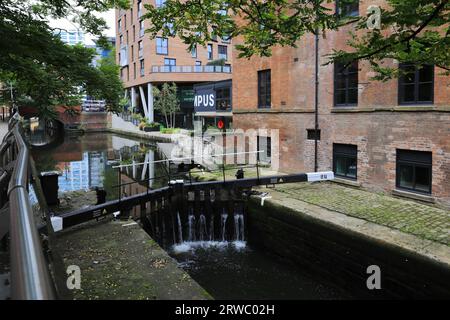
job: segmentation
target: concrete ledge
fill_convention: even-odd
[[[424,195],[412,192],[405,191],[403,190],[396,189],[392,190],[392,195],[400,197],[408,198],[410,199],[417,200],[430,203],[435,203],[435,198],[431,197],[433,196]]]
[[[140,299],[147,300],[162,299],[177,300],[181,299],[194,300],[211,299],[211,296],[184,271],[177,266],[177,262],[172,258],[133,220],[123,221],[116,221],[109,219],[99,221],[92,221],[56,233],[56,250],[63,256],[65,266],[76,265],[80,267],[81,275],[81,289],[73,290],[74,298],[83,300],[88,299]]]
[[[173,135],[167,134],[163,134],[158,132],[158,134],[153,134],[150,132],[132,132],[124,130],[109,128],[108,130],[109,132],[125,136],[143,139],[160,142],[171,142],[171,136]]]
[[[356,106],[348,107],[334,107],[331,109],[331,113],[356,113],[379,112],[450,112],[450,106],[421,105],[416,106],[407,106],[377,107],[360,107]]]
[[[297,113],[314,113],[315,111],[310,109],[298,108],[299,109],[293,108],[273,109],[268,108],[266,109],[247,109],[249,110],[243,109],[233,109],[233,114],[252,114],[256,113],[265,114],[270,113],[270,114]]]
[[[358,182],[353,180],[346,179],[335,177],[334,180],[331,180],[335,183],[341,184],[345,185],[358,188],[361,188],[361,183]]]

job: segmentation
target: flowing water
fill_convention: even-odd
[[[178,262],[180,267],[185,270],[216,299],[340,299],[349,298],[349,294],[328,284],[321,279],[313,276],[248,242],[246,234],[248,229],[243,208],[237,208],[232,212],[220,205],[218,211],[213,214],[200,208],[198,213],[191,208],[186,212],[171,213],[170,219],[161,219],[165,222],[156,230],[164,239],[160,243]],[[131,164],[149,161],[146,166],[132,166],[122,170],[120,177],[122,183],[163,176],[166,169],[150,162],[159,158],[155,146],[139,140],[111,134],[88,134],[78,137],[65,137],[62,144],[31,150],[39,172],[57,170],[61,172],[58,178],[60,193],[92,189],[96,187],[102,187],[107,191],[108,199],[118,198],[117,187],[118,175],[113,166],[119,164]],[[151,184],[141,183],[122,191],[128,194],[146,191],[148,187],[157,188],[167,185],[167,178],[153,180]]]

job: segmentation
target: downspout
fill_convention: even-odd
[[[319,93],[319,36],[319,32],[318,28],[316,28],[315,33],[315,131],[314,138],[315,142],[314,161],[314,171],[317,172],[318,170],[318,135],[319,125],[318,121]]]

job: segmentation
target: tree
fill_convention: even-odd
[[[175,128],[175,116],[176,112],[180,110],[180,105],[177,93],[177,87],[175,83],[172,83],[170,86],[168,83],[164,83],[160,90],[156,87],[153,88],[154,100],[154,109],[160,111],[164,116],[167,129],[168,128]]]
[[[106,106],[109,112],[119,113],[123,111],[123,108],[121,103],[121,99],[123,92],[123,86],[119,76],[120,67],[115,63],[115,49],[112,49],[108,56],[100,60],[98,68],[99,76],[94,78],[96,81],[88,84],[86,90],[89,95],[99,99],[104,99],[106,102]]]
[[[387,58],[396,59],[400,62],[413,62],[419,65],[434,64],[446,71],[450,71],[449,36],[449,0],[386,0],[387,6],[381,10],[382,21],[380,30],[367,30],[367,16],[363,13],[356,17],[343,17],[335,13],[333,0],[216,0],[167,0],[164,6],[157,8],[151,5],[146,5],[147,11],[145,18],[150,20],[151,27],[146,31],[152,38],[161,32],[165,36],[177,35],[188,45],[190,51],[196,44],[205,45],[216,36],[238,38],[243,41],[236,45],[240,57],[263,56],[270,56],[273,46],[289,46],[296,47],[299,39],[307,33],[326,35],[327,31],[336,30],[345,25],[354,24],[354,31],[350,35],[351,51],[334,51],[329,55],[330,63],[337,61],[349,63],[354,60],[367,60],[379,74],[379,79],[385,79],[396,75],[395,69],[382,67],[383,60]],[[360,0],[339,0],[339,7],[347,6]],[[368,32],[357,32],[364,29]]]
[[[105,81],[107,72],[101,69],[97,69],[91,65],[92,59],[96,53],[94,49],[89,49],[80,45],[72,46],[66,45],[54,33],[58,31],[49,27],[48,22],[49,17],[55,18],[70,17],[88,32],[101,37],[98,43],[105,43],[101,33],[106,28],[106,22],[94,16],[95,12],[106,11],[115,6],[127,7],[129,1],[123,0],[91,0],[74,2],[70,0],[2,0],[0,4],[0,82],[15,81],[16,102],[20,105],[28,105],[37,109],[41,117],[46,118],[56,117],[55,106],[59,105],[70,106],[79,102],[81,95],[88,92],[103,92],[105,96],[111,97],[111,93],[106,91]]]

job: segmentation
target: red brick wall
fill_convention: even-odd
[[[347,33],[352,27],[347,25],[346,30],[335,32],[327,32],[325,39],[320,36],[319,105],[319,124],[322,136],[319,145],[319,170],[332,170],[332,143],[346,143],[358,145],[358,182],[368,189],[388,192],[395,189],[396,148],[426,151],[432,151],[433,159],[432,194],[439,201],[450,207],[450,89],[450,77],[442,74],[442,70],[435,68],[434,105],[408,107],[398,106],[398,81],[377,82],[369,80],[373,73],[365,62],[359,62],[359,90],[358,105],[344,112],[333,106],[333,65],[322,66],[328,61],[325,55],[331,53],[332,49],[346,49]],[[309,35],[300,40],[297,48],[274,48],[272,58],[237,59],[237,51],[233,51],[233,127],[243,129],[256,128],[280,129],[280,171],[314,171],[314,141],[307,141],[306,130],[314,128],[314,37]],[[271,68],[272,109],[268,110],[257,110],[257,71]],[[369,4],[382,4],[384,1],[361,1],[360,10],[362,15]],[[394,61],[386,61],[388,65]]]

